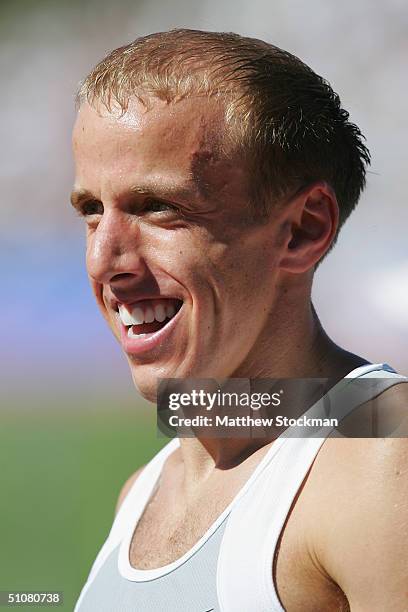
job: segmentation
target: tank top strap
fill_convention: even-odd
[[[146,465],[142,470],[140,474],[131,487],[123,501],[114,520],[108,536],[105,542],[99,552],[92,566],[88,579],[88,581],[92,581],[93,577],[99,570],[113,550],[119,545],[129,528],[129,524],[134,524],[139,516],[143,511],[156,486],[163,466],[167,458],[179,445],[179,440],[175,438],[165,445]]]
[[[289,512],[296,495],[320,449],[331,430],[324,428],[324,435],[305,438],[300,436],[295,427],[291,429],[277,453],[232,511],[227,524],[220,550],[217,572],[217,585],[222,612],[248,612],[252,610],[259,612],[284,612],[274,585],[272,570],[277,543]],[[351,379],[366,377],[376,378],[375,385],[361,385],[361,391],[367,393],[364,399],[361,393],[350,394],[350,401],[341,403],[343,417],[354,409],[363,399],[367,401],[393,385],[408,381],[408,379],[397,374],[386,364],[370,364],[353,370],[346,378]],[[333,402],[351,388],[352,381],[343,379],[328,392]],[[313,416],[324,411],[324,397],[305,413]]]

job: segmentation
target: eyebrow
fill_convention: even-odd
[[[161,182],[153,181],[148,183],[135,185],[131,186],[126,192],[131,195],[141,195],[161,198],[187,199],[196,198],[200,191],[198,185],[194,182],[182,186],[174,185],[165,185]],[[86,189],[79,188],[73,190],[70,197],[70,201],[73,207],[78,209],[84,201],[95,200],[100,200],[92,192]]]
[[[83,201],[90,200],[96,200],[95,196],[88,190],[84,189],[74,189],[71,194],[70,199],[71,204],[74,208],[78,209],[78,208]]]
[[[169,184],[164,186],[162,182],[154,181],[150,183],[133,185],[129,190],[129,193],[133,194],[151,196],[164,198],[187,199],[191,199],[192,197],[196,197],[199,192],[198,186],[194,183],[189,183],[182,185],[175,185]]]

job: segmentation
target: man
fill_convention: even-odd
[[[350,122],[331,86],[295,57],[264,42],[229,34],[177,30],[144,37],[108,55],[85,80],[78,95],[79,110],[74,132],[76,179],[71,201],[87,224],[87,268],[98,306],[126,354],[136,387],[145,398],[155,402],[158,378],[257,378],[362,377],[380,372],[390,380],[380,404],[391,410],[406,403],[406,384],[388,366],[375,365],[337,346],[324,332],[310,301],[314,269],[336,241],[340,227],[354,208],[364,185],[369,155],[358,128]],[[400,611],[408,609],[407,570],[407,446],[404,439],[300,439],[197,438],[175,440],[126,483],[120,497],[115,522],[79,600],[76,610],[210,611],[302,610]]]

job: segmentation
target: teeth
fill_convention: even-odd
[[[174,304],[170,303],[171,304],[166,305],[166,316],[169,318],[173,317],[176,311]]]
[[[119,306],[119,312],[120,318],[122,322],[125,326],[141,324],[144,322],[144,316],[143,309],[137,306],[132,309],[131,314],[124,305]]]
[[[132,320],[133,318],[133,324],[142,324],[144,321],[144,313],[142,308],[137,306],[132,309],[131,316]]]
[[[144,336],[147,334],[143,333],[135,334],[132,327],[129,327],[127,333],[127,334],[129,338],[139,338]]]
[[[133,323],[133,319],[131,315],[125,307],[121,305],[120,307],[119,305],[119,312],[120,318],[122,322],[125,326],[132,325]]]
[[[119,316],[122,323],[127,327],[135,325],[140,325],[144,323],[151,323],[154,321],[163,322],[167,318],[172,318],[176,313],[176,305],[168,300],[157,301],[153,301],[149,304],[147,300],[142,302],[138,306],[134,306],[130,312],[124,305],[119,305]]]
[[[147,306],[146,311],[145,309],[144,322],[146,323],[150,323],[154,321],[155,317],[153,308],[151,306]]]
[[[154,306],[154,314],[155,318],[158,322],[162,322],[164,321],[166,317],[166,313],[165,308],[163,304],[158,304]]]

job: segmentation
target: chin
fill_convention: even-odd
[[[150,402],[155,403],[157,402],[157,398],[158,378],[152,373],[147,373],[146,368],[142,367],[137,368],[138,372],[134,372],[134,366],[131,370],[131,374],[134,385],[138,393],[145,399]]]
[[[182,361],[178,363],[162,361],[153,361],[145,363],[136,362],[136,360],[129,355],[127,357],[131,373],[132,379],[136,389],[144,399],[153,403],[157,403],[157,396],[158,386],[161,379],[177,378],[178,379],[191,378],[195,379],[222,378],[228,378],[231,374],[228,367],[221,368],[219,364],[215,370],[213,363],[215,361],[202,358],[188,363]]]
[[[129,363],[132,379],[136,389],[141,396],[148,401],[153,403],[157,403],[157,392],[160,379],[167,378],[176,378],[177,376],[173,370],[152,364],[136,364],[129,360]]]

